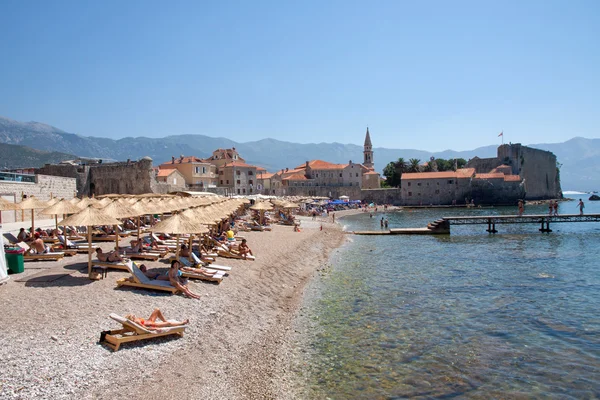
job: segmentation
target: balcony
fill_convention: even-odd
[[[29,183],[36,184],[36,179],[35,175],[27,174],[23,174],[8,172],[0,172],[0,181],[6,182],[25,183]]]

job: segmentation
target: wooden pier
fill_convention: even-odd
[[[508,224],[537,224],[540,226],[539,231],[543,233],[551,233],[550,224],[558,223],[577,222],[600,222],[600,214],[589,214],[585,215],[573,214],[568,214],[552,216],[542,214],[540,215],[525,215],[521,216],[513,215],[464,216],[459,216],[443,217],[428,224],[428,226],[423,228],[407,228],[393,229],[378,231],[355,231],[354,234],[361,235],[379,235],[396,234],[423,235],[450,234],[450,225],[487,225],[486,232],[494,234],[498,232],[495,225]]]

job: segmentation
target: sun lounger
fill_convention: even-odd
[[[182,276],[188,278],[193,279],[197,279],[206,281],[217,282],[217,284],[220,284],[224,276],[228,273],[225,271],[218,271],[215,269],[203,269],[209,273],[215,273],[211,276],[200,273],[200,268],[198,272],[182,271]]]
[[[116,314],[110,314],[111,318],[123,325],[122,329],[108,331],[102,333],[100,343],[104,344],[111,348],[114,351],[118,351],[122,343],[150,339],[163,336],[176,334],[183,338],[186,326],[181,326],[150,329]]]
[[[220,270],[225,271],[230,271],[232,268],[229,266],[218,265],[216,264],[203,262],[195,253],[192,253],[192,259],[194,263],[194,265],[187,265],[184,263],[185,266],[190,266],[199,265],[207,267],[208,265],[212,269]],[[185,259],[180,259],[180,261],[185,260],[189,262],[189,260]]]
[[[27,244],[23,242],[15,244],[19,247],[25,250],[24,256],[24,260],[45,260],[56,261],[63,258],[66,255],[62,252],[48,252],[39,254],[32,251],[31,247]]]
[[[131,271],[128,265],[134,263],[130,260],[125,259],[124,261],[110,262],[106,262],[98,260],[92,260],[92,266],[100,266],[110,268],[123,270],[127,271]]]
[[[101,242],[111,242],[109,241],[115,242],[116,240],[116,235],[92,235],[92,240],[98,241]]]
[[[130,261],[126,264],[128,271],[133,275],[129,278],[122,278],[117,281],[117,287],[126,286],[135,287],[165,291],[175,293],[179,290],[172,286],[169,281],[163,280],[153,280],[148,278],[137,266],[133,261]]]
[[[3,237],[11,244],[17,244],[19,241],[12,233],[8,232],[4,233],[3,232]]]
[[[245,257],[240,254],[237,251],[233,250],[229,250],[226,245],[221,245],[217,247],[216,247],[218,251],[219,256],[227,258],[229,258],[247,260],[253,261],[255,260],[255,256],[251,255],[246,255]]]
[[[138,260],[158,261],[158,259],[162,256],[158,253],[144,252],[132,252],[134,251],[128,252],[126,250],[126,256],[131,259]]]

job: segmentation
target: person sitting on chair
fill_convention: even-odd
[[[26,242],[31,240],[31,235],[27,232],[26,232],[24,228],[20,228],[20,230],[17,236],[18,241],[21,242]]]
[[[127,319],[143,326],[151,328],[156,328],[173,327],[187,325],[189,322],[189,318],[182,321],[170,320],[166,320],[164,316],[158,308],[153,311],[148,319],[141,318],[136,316],[132,314],[126,315]]]
[[[30,247],[34,253],[41,254],[49,252],[49,248],[45,245],[43,241],[40,237],[41,235],[37,232],[35,232],[34,236],[35,238],[31,243]]]
[[[190,250],[186,244],[182,244],[180,248],[179,256],[187,258],[190,257]]]
[[[168,275],[163,274],[165,273],[150,272],[144,264],[141,264],[139,268],[144,274],[144,275],[150,279],[159,280],[164,280],[168,281],[169,279]]]
[[[101,248],[97,248],[96,251],[97,256],[100,261],[105,262],[119,262],[123,261],[123,258],[115,251],[111,251],[107,253],[104,253]]]

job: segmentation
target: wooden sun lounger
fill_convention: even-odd
[[[126,256],[131,259],[139,260],[158,261],[159,258],[161,258],[160,254],[158,253],[142,252],[143,253],[133,252],[126,252]]]
[[[135,322],[129,320],[116,314],[110,314],[110,317],[116,321],[122,324],[123,328],[121,329],[102,332],[100,343],[104,344],[109,347],[114,351],[118,351],[121,344],[129,342],[155,338],[157,337],[176,334],[183,338],[186,326],[182,326],[163,328],[157,328],[151,330]]]
[[[32,252],[30,246],[23,242],[15,244],[19,247],[25,250],[25,252],[23,256],[25,261],[30,260],[42,260],[57,261],[66,255],[62,252],[49,252],[40,254]]]
[[[227,272],[223,271],[218,271],[214,269],[205,269],[207,272],[214,273],[214,275],[210,276],[202,274],[201,272],[195,273],[187,271],[182,271],[182,276],[188,278],[192,279],[196,279],[213,282],[217,282],[217,284],[220,284]]]
[[[92,235],[92,240],[98,241],[101,242],[108,242],[110,241],[115,242],[116,240],[116,235]]]
[[[206,267],[210,266],[210,269],[213,269],[225,271],[231,271],[232,267],[228,266],[219,265],[211,263],[210,264],[202,261],[196,254],[192,253],[192,258],[195,264],[196,265],[200,265]],[[192,265],[187,265],[182,261],[184,260],[190,262],[186,259],[180,259],[185,266],[194,266]]]
[[[92,260],[92,266],[100,266],[104,267],[129,271],[129,269],[128,264],[133,262],[131,260],[127,261],[127,260],[120,262],[115,262],[113,263],[109,262],[105,262],[98,260]]]
[[[59,242],[59,240],[55,237],[40,237],[44,243],[53,244],[55,244]]]
[[[169,281],[161,280],[151,280],[141,271],[133,261],[129,261],[127,264],[127,269],[131,274],[131,278],[122,278],[117,281],[117,287],[126,286],[165,291],[175,293],[179,290],[172,286]]]

